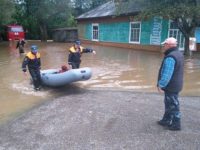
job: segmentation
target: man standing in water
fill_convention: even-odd
[[[27,54],[24,59],[22,65],[22,69],[26,76],[26,71],[27,71],[26,67],[28,64],[28,69],[33,81],[34,87],[34,88],[36,91],[40,90],[41,86],[41,82],[40,69],[41,68],[40,53],[38,51],[38,47],[36,45],[32,45],[31,47],[31,51],[27,53]]]
[[[19,53],[21,53],[19,54],[24,53],[24,46],[26,42],[22,39],[21,39],[17,42],[16,49],[19,48]]]
[[[164,96],[165,112],[163,118],[159,121],[158,122],[159,125],[167,127],[170,130],[181,130],[181,116],[178,97],[179,97],[179,93],[182,89],[183,85],[183,81],[184,63],[184,59],[183,55],[177,48],[177,41],[175,38],[171,37],[169,38],[168,38],[162,43],[165,57],[164,58],[162,62],[162,64],[159,71],[158,78],[157,87],[159,92],[163,92],[164,90],[165,98]]]
[[[76,69],[80,67],[81,59],[82,52],[83,53],[91,53],[95,54],[97,53],[93,50],[88,48],[84,48],[81,46],[81,42],[78,40],[76,41],[75,41],[74,45],[69,49],[68,64],[71,65],[72,69]]]

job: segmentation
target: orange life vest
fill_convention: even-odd
[[[75,49],[73,45],[69,50],[71,53],[77,53],[76,49]],[[84,52],[83,51],[83,47],[81,45],[80,47],[80,53]]]
[[[38,51],[35,56],[32,52],[28,52],[26,56],[30,59],[31,59],[31,60],[40,58],[40,53]]]

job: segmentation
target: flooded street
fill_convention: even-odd
[[[0,122],[4,122],[41,103],[54,98],[69,94],[70,90],[82,88],[104,88],[122,90],[129,90],[147,92],[157,92],[156,86],[157,74],[161,63],[162,57],[161,53],[146,52],[134,51],[130,49],[126,49],[109,47],[82,45],[85,47],[93,48],[97,53],[96,55],[90,54],[83,54],[81,67],[88,67],[92,68],[93,74],[91,80],[75,83],[72,85],[56,89],[50,88],[45,88],[38,92],[35,92],[30,84],[30,76],[24,76],[21,70],[21,65],[24,55],[19,55],[18,50],[15,49],[16,43],[1,42],[0,45],[0,96]],[[25,47],[25,51],[28,52],[31,44],[37,44],[41,53],[42,69],[58,68],[63,64],[67,62],[68,53],[67,49],[72,45],[65,43],[55,43],[51,42],[45,43],[28,41]],[[200,96],[200,54],[195,54],[190,58],[186,58],[185,61],[184,88],[181,95],[190,96]]]

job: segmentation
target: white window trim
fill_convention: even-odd
[[[171,29],[170,24],[171,24],[172,20],[171,20],[168,22],[168,38],[170,36],[170,31],[176,31],[176,32],[180,32],[180,30],[179,29]],[[184,50],[184,47],[178,47],[178,48],[180,51],[183,51]],[[178,39],[178,37],[177,37],[178,35],[177,34],[175,38]],[[185,41],[183,42],[183,45],[184,45]],[[179,36],[181,36],[180,34]],[[178,43],[179,45],[180,43]],[[180,37],[179,38],[180,38]],[[179,41],[178,41],[179,42]]]
[[[92,41],[99,41],[99,23],[93,23],[92,26]],[[98,39],[93,39],[93,28],[94,26],[98,26]]]
[[[135,21],[137,22],[130,22],[129,35],[129,43],[138,44],[140,44],[141,38],[141,22],[139,21]],[[137,41],[131,41],[131,24],[135,24],[138,23],[140,24],[140,29],[139,33],[140,31],[139,36],[139,41],[135,42]]]

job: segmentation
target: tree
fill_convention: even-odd
[[[142,18],[147,18],[155,16],[161,16],[165,18],[169,19],[173,21],[177,24],[179,29],[182,33],[185,38],[185,46],[184,54],[186,55],[190,55],[189,44],[189,37],[194,36],[194,32],[196,27],[200,26],[200,1],[198,0],[132,0],[131,3],[133,2],[138,3],[142,6],[142,9],[139,15]]]
[[[14,4],[12,0],[0,0],[0,11],[1,9],[0,18],[0,27],[3,25],[5,25],[11,22],[12,22],[12,15],[14,11]],[[2,28],[0,28],[0,33],[2,32]],[[0,38],[1,40],[1,36]]]
[[[111,0],[72,0],[72,5],[74,9],[74,15],[77,16],[81,15],[81,14],[97,7]]]
[[[0,11],[1,9],[0,18],[0,24],[2,24],[0,25],[5,24],[11,21],[12,20],[11,17],[14,10],[14,4],[12,0],[0,0]]]
[[[29,32],[34,30],[34,29],[29,27],[35,27],[33,28],[37,31],[38,29],[40,32],[40,37],[41,41],[47,41],[48,37],[48,31],[51,27],[56,26],[67,24],[68,16],[71,20],[71,11],[69,7],[70,1],[70,0],[22,0],[17,0],[17,4],[16,8],[18,9],[16,15],[14,16],[16,20],[17,20],[23,23],[29,31]]]
[[[90,7],[91,5],[90,9],[93,9],[111,0],[100,0],[102,1],[96,0],[90,0]]]

